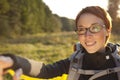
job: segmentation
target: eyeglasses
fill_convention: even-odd
[[[89,32],[93,33],[97,33],[100,32],[104,27],[105,29],[105,25],[101,25],[97,23],[94,24],[93,24],[88,28],[80,27],[74,31],[79,35],[84,35],[89,29]]]

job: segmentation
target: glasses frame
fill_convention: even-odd
[[[100,31],[96,32],[92,32],[91,29],[92,25],[96,25],[94,24],[93,24],[88,28],[83,28],[86,30],[85,33],[81,34],[79,34],[78,29],[79,28],[75,29],[75,32],[79,35],[85,35],[88,30],[89,32],[94,34],[100,32],[103,28],[107,28],[105,27],[107,26],[96,23],[97,24],[101,26],[102,28]]]

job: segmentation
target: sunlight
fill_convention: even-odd
[[[43,3],[44,1],[46,5],[48,5],[52,12],[59,15],[60,16],[62,16],[70,18],[75,19],[76,16],[79,11],[83,8],[87,6],[94,6],[92,5],[96,6],[100,6],[104,8],[105,9],[107,9],[108,4],[108,0],[43,0]]]
[[[117,10],[118,16],[116,16],[120,18],[120,8],[118,11]],[[119,4],[119,9],[120,7],[120,6]]]

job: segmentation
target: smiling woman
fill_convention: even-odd
[[[44,0],[42,1],[46,3],[45,4],[49,6],[49,7],[52,11],[54,13],[59,15],[60,16],[66,17],[70,18],[75,19],[75,18],[77,14],[80,10],[81,9],[84,7],[89,6],[94,6],[95,5],[103,7],[105,9],[107,9],[108,4],[108,0],[100,1],[102,0]]]

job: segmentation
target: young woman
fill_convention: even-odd
[[[68,80],[111,80],[120,80],[119,76],[119,68],[115,68],[120,66],[119,65],[120,62],[116,63],[115,59],[114,54],[117,54],[119,57],[118,52],[117,45],[116,45],[112,43],[108,43],[109,38],[111,33],[112,26],[111,19],[110,15],[102,8],[98,6],[90,6],[81,10],[79,14],[77,15],[76,20],[76,30],[75,30],[78,36],[79,41],[80,41],[79,45],[80,49],[78,51],[76,50],[74,54],[69,58],[62,60],[59,61],[55,63],[46,65],[40,62],[38,62],[21,57],[10,54],[2,54],[0,57],[0,64],[2,68],[6,70],[10,68],[14,70],[16,70],[20,68],[23,70],[23,74],[39,78],[50,78],[58,76],[60,76],[63,74],[68,74]],[[82,57],[81,55],[82,53]]]

